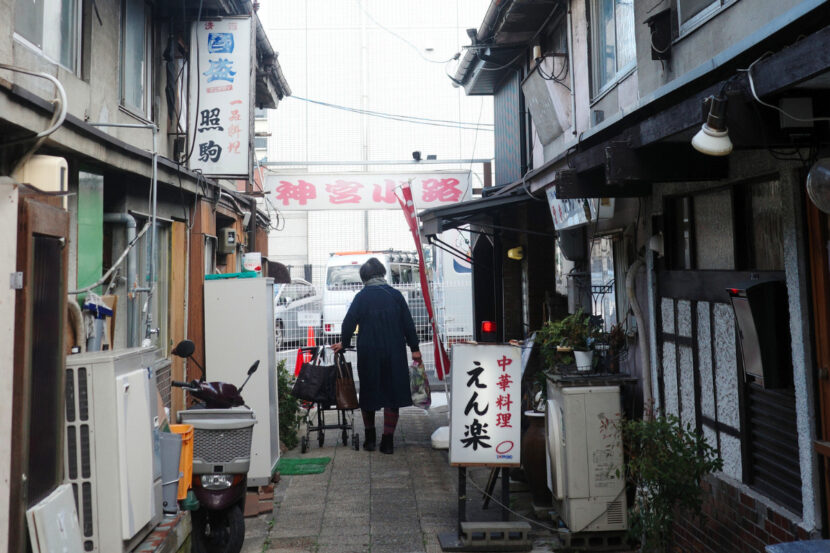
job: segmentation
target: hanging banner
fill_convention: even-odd
[[[452,348],[451,405],[449,454],[450,464],[454,466],[520,466],[521,417],[521,347],[504,344],[485,344],[455,343]]]
[[[191,73],[189,121],[190,139],[195,141],[188,161],[190,170],[200,170],[205,176],[249,179],[251,163],[250,149],[252,124],[252,98],[254,91],[252,36],[254,31],[251,18],[246,16],[207,21],[195,22],[191,34],[190,68],[196,68]]]
[[[265,190],[274,205],[282,210],[389,209],[397,208],[396,190],[410,181],[415,208],[424,209],[469,200],[471,196],[471,173],[467,171],[457,172],[434,171],[426,173],[381,173],[271,174],[266,177]]]
[[[437,377],[441,380],[450,372],[450,365],[449,358],[444,347],[435,319],[431,293],[424,261],[423,249],[417,216],[413,200],[412,191],[408,182],[404,182],[401,188],[402,199],[398,198],[413,237],[418,255],[421,288],[433,334],[434,359]]]

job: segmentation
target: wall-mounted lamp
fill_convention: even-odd
[[[518,246],[510,249],[507,252],[507,258],[514,260],[522,260],[524,255],[524,251],[522,246]]]
[[[725,156],[732,152],[733,146],[728,134],[726,122],[727,97],[722,91],[716,96],[711,96],[704,101],[710,105],[706,121],[692,140],[692,146],[701,153],[714,156]]]
[[[537,63],[542,57],[542,53],[541,46],[537,44],[538,45],[534,45],[532,49],[533,59],[537,61]]]
[[[807,191],[811,201],[824,213],[830,213],[830,158],[821,158],[816,161],[808,172],[806,183]]]

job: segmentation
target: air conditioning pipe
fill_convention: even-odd
[[[137,250],[134,246],[130,250],[127,256],[127,318],[128,322],[127,339],[128,347],[136,347],[140,344],[137,334],[138,325],[136,304],[137,300],[136,296],[138,285],[138,275]],[[127,213],[104,213],[104,222],[109,223],[122,224],[126,224],[126,238],[127,244],[132,244],[136,237],[136,222],[134,217]]]

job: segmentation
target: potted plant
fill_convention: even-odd
[[[540,342],[543,356],[550,367],[575,363],[578,371],[591,370],[593,359],[592,346],[598,334],[598,330],[591,321],[591,316],[580,309],[574,313],[558,321],[549,321],[544,324],[541,330],[537,332],[537,338]]]
[[[722,470],[723,464],[717,452],[706,440],[702,434],[683,424],[677,416],[666,414],[655,417],[645,416],[643,420],[626,420],[616,423],[607,422],[621,434],[625,458],[623,475],[618,469],[617,476],[624,477],[634,490],[634,501],[630,511],[630,533],[632,538],[640,541],[642,553],[662,553],[670,550],[673,526],[677,514],[683,512],[700,516],[703,502],[702,479],[708,474]]]

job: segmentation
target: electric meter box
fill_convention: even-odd
[[[745,377],[768,389],[788,387],[791,380],[789,376],[792,371],[789,319],[786,287],[783,281],[777,280],[754,281],[727,289],[735,316],[744,368]]]
[[[236,230],[230,227],[220,228],[218,234],[218,242],[217,253],[225,255],[235,253],[237,245],[237,235]]]

